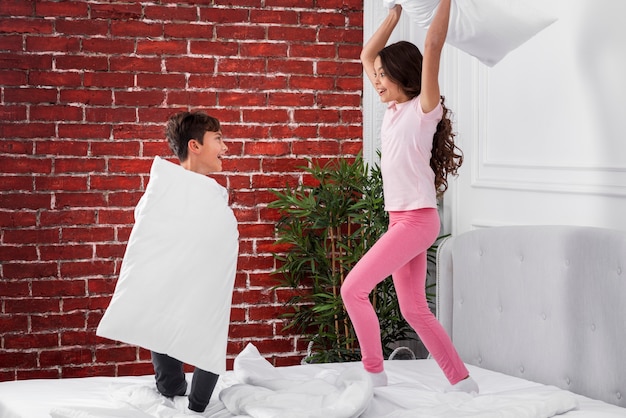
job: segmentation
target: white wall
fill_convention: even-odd
[[[442,63],[441,85],[446,102],[455,114],[457,140],[465,155],[465,163],[444,199],[444,224],[447,231],[457,234],[471,229],[499,225],[532,224],[564,224],[587,225],[626,230],[626,25],[622,24],[626,11],[624,0],[519,0],[556,16],[559,20],[490,68],[452,47],[446,46]],[[384,109],[367,82],[364,91],[364,112],[365,156],[373,162],[379,141],[380,120]],[[387,13],[379,0],[365,0],[365,39],[369,37]],[[392,40],[409,39],[421,47],[424,33],[404,16]]]

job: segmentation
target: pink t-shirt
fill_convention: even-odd
[[[435,175],[430,166],[433,138],[438,122],[442,119],[443,111],[441,104],[429,113],[424,113],[421,107],[419,95],[411,100],[403,103],[392,102],[388,107],[383,118],[381,130],[381,167],[385,205],[385,211],[401,211],[437,207],[436,192],[434,183]]]

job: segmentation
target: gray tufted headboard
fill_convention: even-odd
[[[469,364],[557,387],[626,408],[626,233],[598,228],[571,226],[512,226],[475,230],[447,239],[440,244],[437,255],[437,316],[450,335],[463,360]]]

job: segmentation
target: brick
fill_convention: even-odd
[[[96,217],[96,210],[82,210],[72,208],[74,209],[43,211],[40,216],[40,226],[45,227],[67,225],[73,226],[80,225],[87,225],[95,223]]]
[[[87,19],[55,19],[55,27],[56,33],[61,34],[85,36],[94,35],[101,35],[103,36],[108,35],[109,28],[109,24],[107,20]]]
[[[29,298],[27,299],[5,299],[5,309],[7,313],[15,315],[18,314],[31,314],[36,313],[40,314],[49,313],[56,313],[60,312],[60,303],[59,299],[52,299],[48,298],[44,299]]]
[[[9,350],[0,351],[0,369],[34,368],[38,366],[37,363],[37,353],[33,352],[26,352],[22,350],[17,351]]]
[[[249,110],[245,109],[242,111],[244,122],[251,122],[274,123],[289,123],[289,116],[287,110],[277,109],[253,109]]]
[[[86,366],[66,366],[61,368],[61,378],[79,378],[97,376],[112,376],[116,375],[115,371],[117,366],[113,365],[102,365],[94,366],[88,365]],[[146,374],[148,373],[138,373],[135,375]]]
[[[89,346],[97,344],[97,338],[93,332],[71,330],[69,331],[64,331],[60,332],[60,346]]]
[[[239,76],[239,81],[238,88],[245,90],[281,90],[286,89],[291,82],[292,77],[289,78],[282,75],[269,74],[265,75],[243,75]]]
[[[223,73],[259,73],[265,71],[265,59],[232,58],[220,58],[217,63],[217,71]]]
[[[284,174],[280,175],[272,174],[267,175],[265,174],[252,175],[252,182],[251,187],[252,189],[273,188],[285,187],[287,185],[294,187],[298,185],[299,175],[290,175]]]
[[[93,245],[74,245],[40,245],[39,250],[42,261],[55,260],[65,260],[84,259],[88,259],[92,257],[94,253]]]
[[[248,155],[261,155],[276,156],[285,155],[290,153],[290,144],[283,142],[250,142],[245,145],[245,153]]]
[[[62,89],[59,94],[59,103],[79,103],[85,106],[112,106],[113,97],[111,91],[107,90],[79,89]]]
[[[2,271],[4,279],[14,280],[15,279],[38,278],[57,277],[58,271],[57,273],[58,267],[56,262],[29,262],[13,263],[9,262],[7,263],[3,263],[3,269]]]
[[[59,313],[44,314],[38,315],[31,315],[31,326],[32,332],[54,331],[60,329],[70,328],[77,329],[85,329],[85,322],[86,318],[84,313],[79,312],[77,313],[71,313],[67,314]]]
[[[321,138],[351,139],[358,139],[362,138],[362,125],[343,125],[341,126],[336,126],[332,127],[326,126],[320,126],[319,133]]]
[[[18,121],[22,121],[26,120],[26,106],[6,106],[0,109],[0,120]]]
[[[93,354],[91,350],[87,348],[69,348],[71,349],[43,350],[39,353],[39,362],[41,366],[45,367],[62,365],[66,365],[88,363],[92,361]]]
[[[54,157],[67,155],[74,156],[87,156],[89,149],[89,143],[86,141],[60,141],[56,139],[51,139],[49,140],[40,140],[35,142],[35,152],[40,156],[54,156]],[[58,165],[59,159],[50,159],[50,161],[54,161],[55,171],[58,171]]]
[[[71,177],[67,176],[65,177],[35,177],[35,190],[42,191],[54,191],[58,190],[73,191],[83,191],[87,190],[87,177]]]
[[[56,68],[60,70],[80,70],[105,71],[109,69],[109,63],[106,57],[91,55],[89,56],[86,55],[82,56],[60,56],[55,59]],[[65,82],[64,85],[80,85],[80,80],[78,83],[74,82]],[[65,75],[69,73],[61,73]]]
[[[5,154],[32,154],[33,148],[33,141],[3,139],[0,143],[0,153]]]
[[[299,141],[293,143],[293,153],[297,155],[339,155],[340,145],[338,141],[327,140],[329,141]]]
[[[0,294],[4,300],[8,300],[8,297],[17,298],[29,296],[30,293],[29,284],[27,281],[17,280],[19,281],[13,281],[3,280],[0,284]],[[0,315],[0,331],[2,331],[2,317]],[[11,318],[7,318],[3,320],[7,322],[3,324],[5,326]],[[20,321],[16,321],[17,324]]]
[[[107,261],[91,260],[89,261],[62,261],[60,267],[60,276],[66,278],[90,276],[109,276],[115,274],[115,265],[113,261]]]
[[[80,51],[80,41],[78,38],[59,36],[26,36],[26,51],[31,52],[55,51],[72,52],[76,53]]]
[[[140,38],[155,37],[160,37],[164,35],[163,24],[159,23],[148,23],[135,20],[124,20],[122,21],[112,20],[110,31],[114,37],[136,37]],[[138,3],[136,6],[140,6]]]
[[[83,193],[79,192],[71,193],[55,193],[56,201],[56,208],[61,209],[69,207],[94,207],[105,206],[106,204],[105,196],[101,193],[96,192],[90,193],[91,192]]]
[[[321,75],[344,76],[355,77],[362,81],[361,76],[363,71],[361,63],[355,62],[344,62],[338,63],[335,61],[319,61],[317,64],[317,74]]]
[[[0,207],[4,209],[47,209],[51,207],[51,203],[52,197],[50,193],[21,193],[6,193],[0,194]]]
[[[52,166],[52,162],[50,159],[15,156],[0,156],[0,172],[5,173],[41,173],[46,174],[51,172]]]
[[[93,122],[97,123],[106,122],[111,123],[132,122],[136,121],[136,109],[132,108],[116,108],[110,109],[106,108],[104,109],[99,107],[97,108],[89,108],[85,110],[85,120],[88,122]]]
[[[9,245],[3,244],[5,245],[0,246],[0,260],[25,261],[35,261],[38,259],[37,248],[36,246]],[[8,295],[8,293],[3,293],[2,288],[4,283],[0,283],[0,294]],[[5,285],[5,289],[10,288]]]
[[[42,379],[56,379],[61,377],[58,368],[53,367],[46,369],[39,368],[32,370],[17,370],[17,380]]]
[[[34,85],[53,86],[59,87],[62,86],[68,86],[73,87],[80,86],[81,80],[81,76],[79,72],[63,71],[64,72],[40,71],[31,71],[29,77],[29,82]],[[82,64],[78,62],[73,63],[75,69],[79,69]],[[101,60],[100,65],[104,64]],[[71,62],[67,62],[68,66]]]
[[[135,52],[135,41],[130,39],[111,38],[113,39],[96,38],[82,39],[82,51],[86,54],[131,54]]]
[[[154,370],[151,361],[147,361],[142,363],[123,364],[117,366],[119,375],[142,375],[153,374]]]
[[[317,11],[310,12],[306,11],[300,12],[300,22],[302,25],[325,26],[331,26],[341,27],[346,25],[346,18],[344,13],[333,12]]]
[[[24,1],[18,0],[8,1],[8,0],[3,2],[2,7],[0,10],[0,16],[31,16],[34,11],[34,6],[33,2],[29,1]]]
[[[246,324],[240,325],[231,323],[229,330],[229,338],[250,338],[269,337],[273,335],[273,328],[271,324],[264,323],[260,324]]]
[[[52,123],[5,123],[0,126],[0,137],[13,139],[20,138],[49,138],[55,136],[55,125]]]
[[[123,158],[111,158],[109,161],[109,172],[114,173],[141,174],[149,174],[153,159]],[[117,155],[122,156],[126,154],[132,156],[134,151],[133,143],[129,143],[124,151],[116,154],[111,153],[107,155]],[[137,150],[137,155],[139,154],[139,150]]]
[[[73,1],[61,2],[63,3],[51,2],[36,2],[35,4],[36,14],[40,16],[53,17],[88,17],[88,6],[86,3]]]
[[[168,72],[189,73],[209,74],[213,73],[213,69],[215,68],[215,59],[213,58],[200,57],[196,58],[189,57],[183,58],[174,58],[165,58],[165,67]]]
[[[10,70],[4,71],[0,70],[0,77],[3,81],[3,86],[23,86],[27,84],[26,71],[20,70],[16,70],[14,71]]]
[[[124,210],[98,210],[98,224],[132,224],[134,221],[134,208]]]
[[[108,139],[111,134],[111,126],[107,124],[98,124],[76,123],[72,124],[60,123],[58,125],[58,137],[61,138],[86,139],[101,139],[103,138]]]
[[[137,40],[137,54],[144,55],[184,55],[187,51],[187,42],[184,40],[166,40]],[[192,49],[191,53],[197,53]]]
[[[247,24],[223,25],[216,26],[216,34],[217,40],[228,40],[230,39],[238,41],[242,39],[252,40],[256,39],[263,40],[267,39],[266,32],[267,32],[267,28],[261,25],[251,25]]]
[[[212,7],[200,8],[200,20],[213,22],[221,24],[247,22],[249,13],[247,9],[241,9],[229,7],[225,8]]]
[[[165,100],[165,94],[161,91],[115,91],[115,104],[119,106],[158,106]]]
[[[241,92],[221,92],[218,97],[218,101],[220,106],[263,106],[267,105],[267,95],[263,93]]]
[[[186,81],[184,74],[137,74],[137,86],[141,88],[184,88]]]
[[[66,243],[102,242],[107,242],[115,240],[115,228],[108,226],[92,226],[87,227],[66,227],[62,228],[62,237],[61,242]]]
[[[318,129],[317,125],[295,125],[291,124],[289,125],[276,125],[271,127],[270,132],[270,137],[276,139],[290,138],[307,139],[317,139],[318,133]]]
[[[101,158],[57,158],[55,161],[55,173],[59,174],[78,173],[82,173],[103,172],[106,167],[106,161]],[[88,143],[85,143],[86,149],[88,149]]]
[[[290,47],[290,57],[308,57],[318,59],[328,58],[329,59],[335,58],[337,54],[336,51],[337,48],[335,44],[323,44],[295,44]]]
[[[0,225],[3,229],[10,228],[19,228],[32,227],[36,226],[37,222],[37,214],[33,211],[27,211],[20,208],[20,212],[0,210]],[[6,239],[2,243],[9,243]]]
[[[0,20],[0,33],[16,33],[39,34],[51,34],[54,30],[53,25],[53,21],[49,20],[23,18],[25,19],[6,19]]]
[[[157,58],[141,57],[142,58],[126,56],[111,56],[109,60],[110,62],[110,71],[119,72],[129,71],[134,72],[141,71],[159,73],[161,72],[161,60]],[[128,83],[127,87],[129,87],[133,84]]]
[[[287,56],[288,45],[284,43],[263,43],[259,42],[255,43],[249,42],[241,45],[240,54],[247,57],[283,57]]]
[[[12,315],[0,314],[0,334],[13,333],[24,333],[28,332],[29,321],[27,315]],[[0,350],[0,355],[2,353]]]
[[[324,93],[320,93],[317,97],[318,101],[318,105],[324,107],[353,107],[358,108],[361,104],[361,99],[360,94],[342,94]]]
[[[10,103],[54,103],[57,99],[57,89],[41,87],[42,88],[5,88],[4,92],[5,102]]]
[[[101,349],[97,349],[95,353],[96,362],[103,363],[108,363],[113,362],[117,363],[122,362],[131,362],[137,360],[137,350],[135,347],[127,346],[122,346],[118,347]]]
[[[291,10],[285,10],[275,9],[271,10],[253,9],[250,12],[250,23],[257,24],[267,23],[285,25],[296,25],[299,23],[298,18],[298,12]]]
[[[120,123],[113,126],[113,135],[112,139],[130,139],[134,140],[151,139],[158,139],[163,142],[164,132],[163,125],[157,126],[148,126],[144,124],[128,124]],[[142,109],[138,109],[140,114]],[[154,108],[149,110],[154,112]]]
[[[274,266],[273,257],[269,256],[244,256],[240,255],[238,263],[238,269],[243,271],[248,270],[254,271],[263,270],[268,270],[273,269]]]
[[[126,244],[97,244],[95,250],[95,258],[121,259],[123,256],[126,248]],[[92,291],[91,286],[90,288],[90,292]],[[90,285],[92,284],[90,281]]]
[[[198,19],[198,15],[196,7],[190,6],[170,4],[172,5],[146,5],[144,8],[144,17],[151,20],[174,20],[178,21],[183,20],[190,21],[195,21]],[[200,19],[204,21],[208,19]]]
[[[293,27],[271,26],[268,29],[267,39],[272,40],[282,40],[292,42],[302,41],[307,42],[314,42],[318,41],[317,36],[317,31],[315,28],[292,26]],[[332,42],[327,40],[326,40],[326,42]],[[332,41],[333,43],[336,39]]]
[[[272,106],[300,107],[305,107],[314,106],[315,102],[315,95],[312,93],[289,93],[278,92],[269,94],[269,105]]]
[[[109,202],[111,207],[135,207],[143,194],[143,191],[127,192],[123,191],[121,192],[113,192],[109,193]]]
[[[112,175],[108,176],[94,175],[90,175],[90,186],[91,190],[139,190],[142,186],[142,182],[140,176],[128,176]]]
[[[107,19],[127,21],[133,19],[138,19],[142,18],[142,8],[140,3],[96,3],[91,5],[91,19]]]
[[[176,23],[169,23],[164,24],[164,36],[167,38],[182,38],[186,39],[191,38],[208,39],[212,38],[213,32],[213,25],[205,22],[180,24]]]
[[[83,76],[83,82],[85,87],[119,88],[125,88],[133,85],[134,81],[134,75],[129,73],[109,72],[85,72]],[[64,91],[61,91],[61,97],[64,98]],[[107,91],[108,95],[112,98],[111,92]],[[98,104],[91,102],[87,102],[87,104]],[[87,92],[91,92],[89,89]]]
[[[275,59],[269,58],[267,64],[267,71],[270,73],[287,73],[295,75],[313,75],[313,62],[311,61],[294,59]]]

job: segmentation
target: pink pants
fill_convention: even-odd
[[[341,289],[343,301],[354,326],[361,350],[363,366],[368,372],[377,373],[383,371],[383,356],[379,322],[368,296],[376,285],[390,275],[392,275],[402,315],[416,332],[451,384],[455,384],[467,377],[469,373],[459,356],[448,335],[430,310],[426,298],[425,286],[427,263],[426,251],[435,241],[439,232],[439,218],[437,210],[433,208],[391,212],[388,230],[361,259],[349,273]]]

